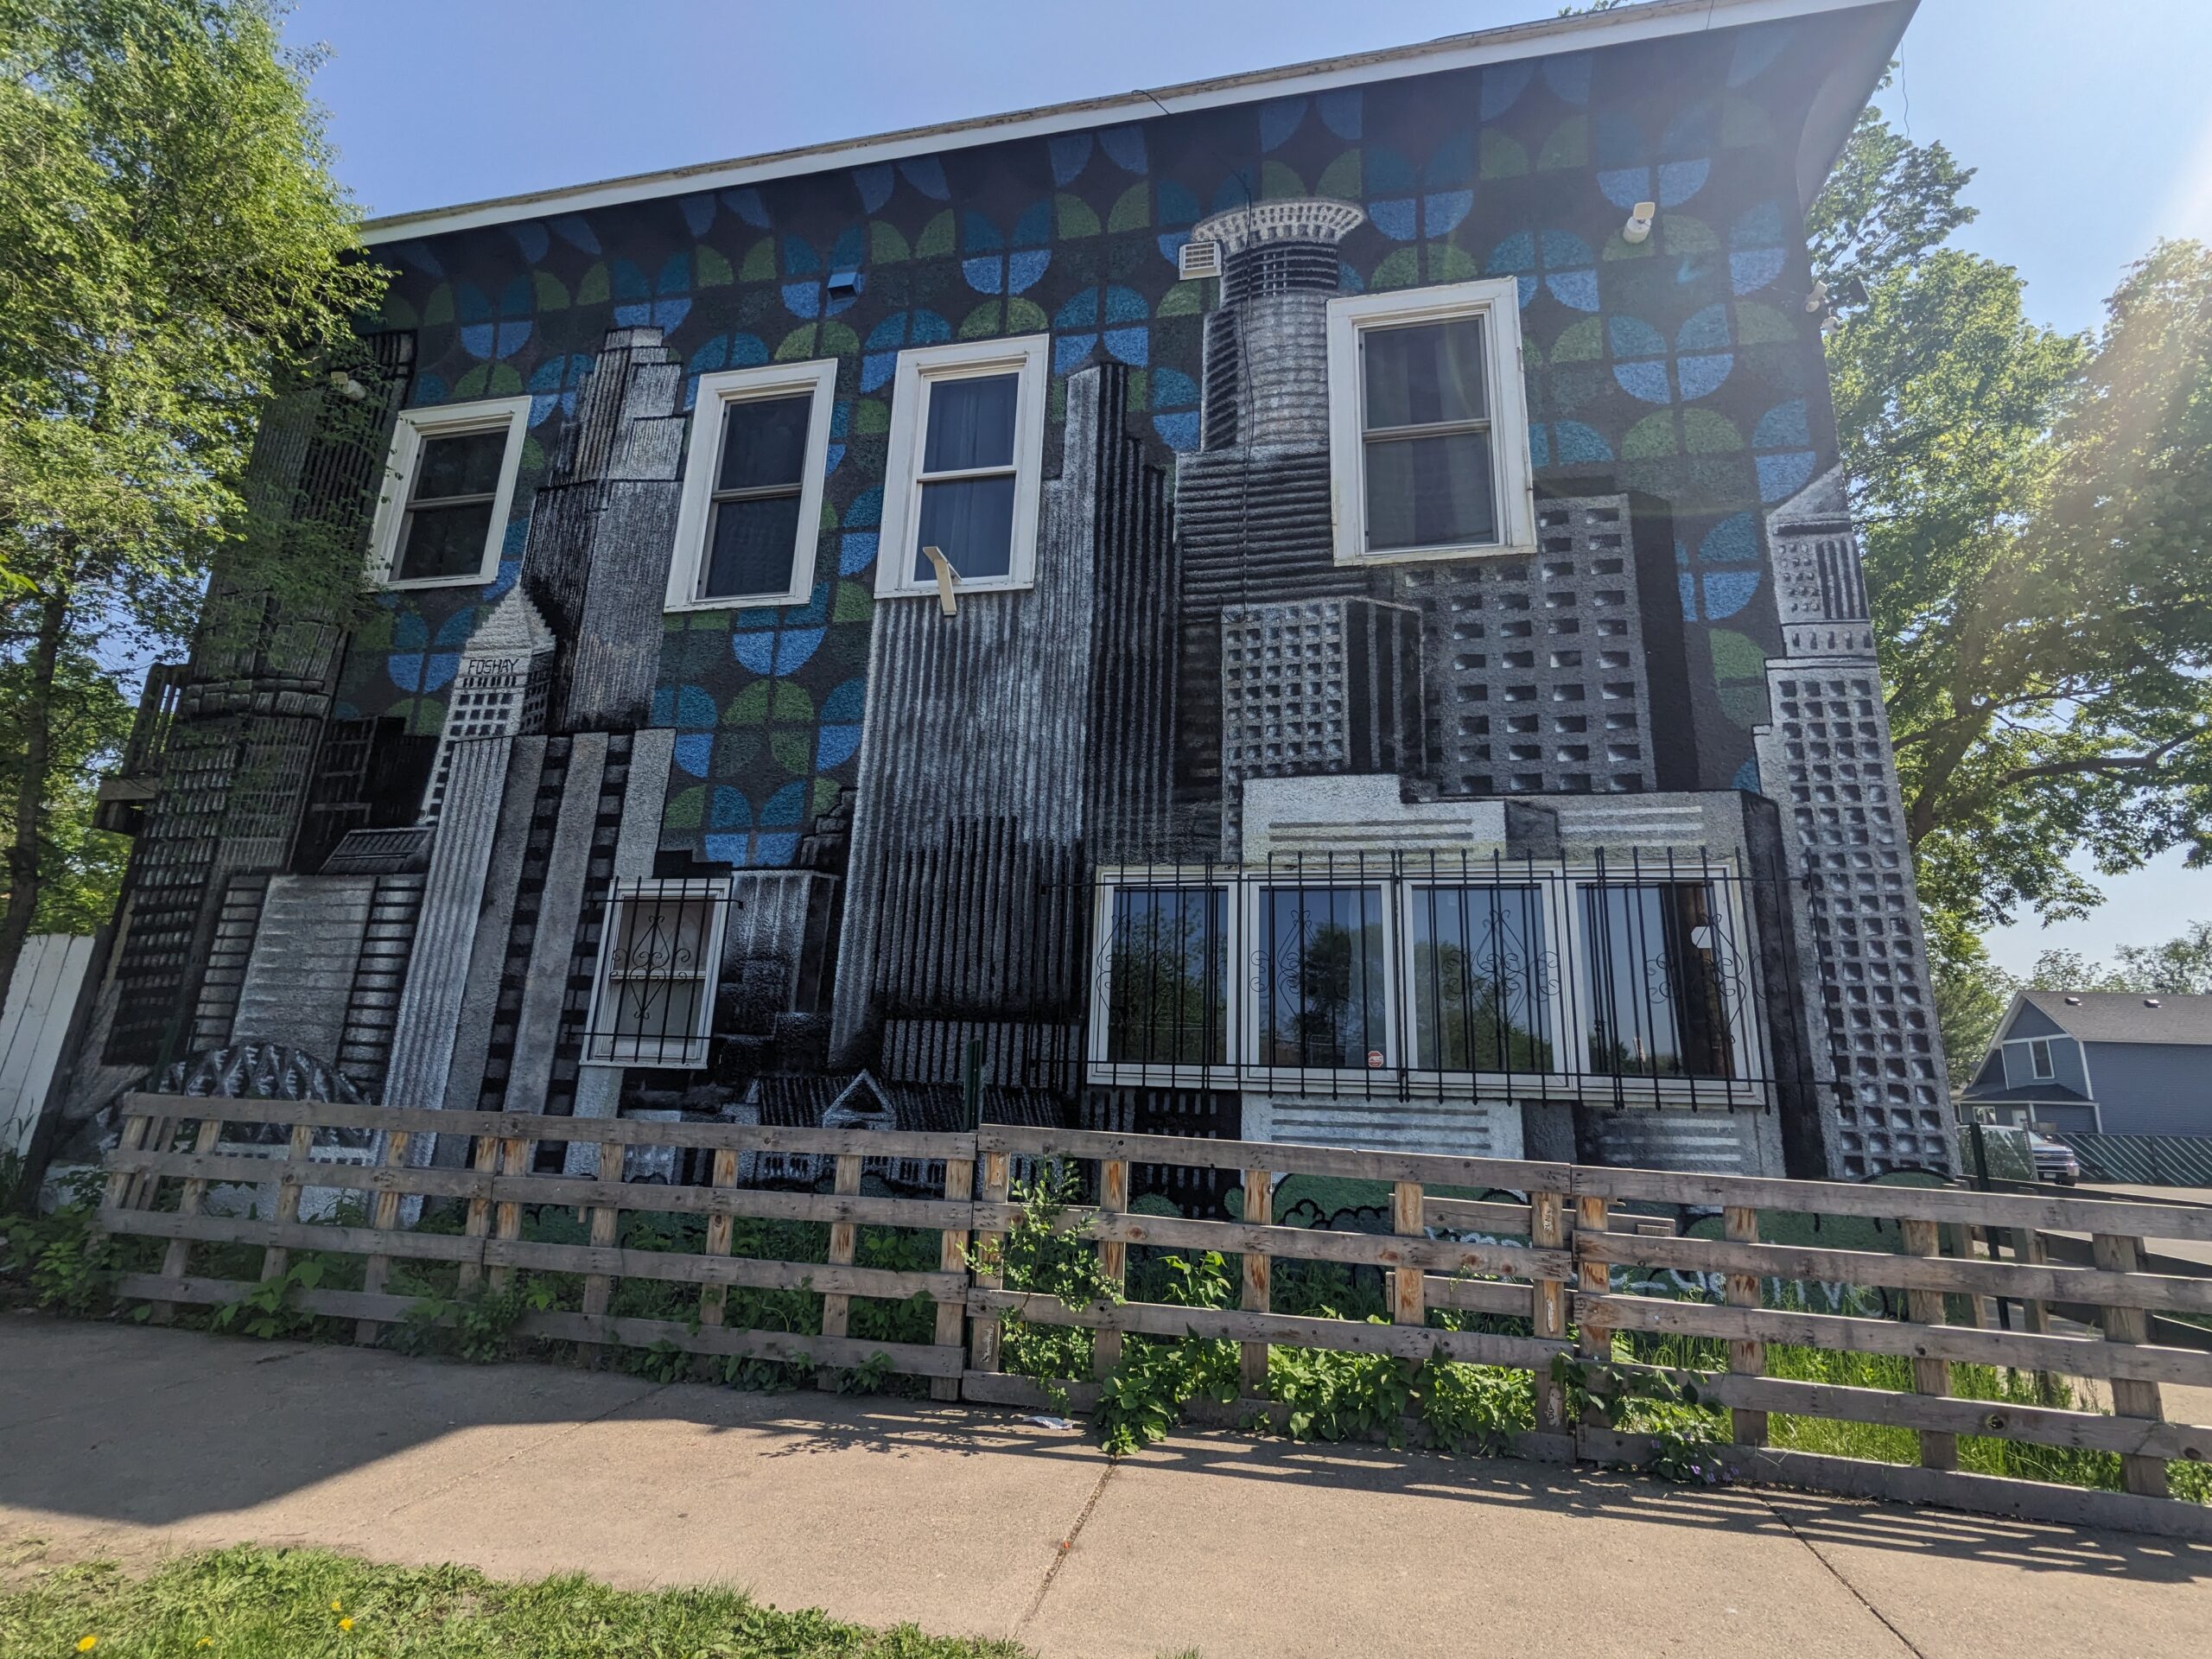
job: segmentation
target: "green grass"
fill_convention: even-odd
[[[13,1655],[175,1656],[177,1659],[593,1659],[620,1654],[685,1659],[1027,1659],[1031,1650],[1004,1641],[928,1637],[911,1626],[880,1630],[840,1623],[817,1611],[781,1613],[728,1589],[693,1588],[624,1592],[575,1574],[525,1584],[498,1582],[465,1567],[391,1567],[327,1553],[244,1547],[180,1558],[139,1579],[106,1563],[57,1567],[0,1599],[0,1653]]]

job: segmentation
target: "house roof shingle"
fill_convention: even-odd
[[[2083,1042],[2201,1046],[2212,1046],[2212,995],[2145,995],[2132,993],[2045,991],[2020,992],[2022,1001],[2061,1027],[2069,1035]]]

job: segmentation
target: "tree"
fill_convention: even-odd
[[[2066,864],[2076,849],[2110,874],[2181,844],[2195,864],[2212,860],[2212,254],[2192,242],[2162,243],[2126,274],[2094,339],[2062,335],[2029,321],[2017,271],[1943,244],[1972,214],[1957,196],[1971,176],[1938,145],[1912,146],[1867,111],[1809,220],[1817,267],[1845,302],[1827,346],[1839,429],[1865,539],[1867,576],[1916,873],[1937,958],[2027,908],[2050,920],[2086,912],[2101,895]]]
[[[252,499],[242,486],[252,434],[277,393],[296,393],[303,370],[352,338],[349,319],[381,291],[382,273],[356,255],[354,208],[330,176],[321,116],[306,89],[313,61],[285,54],[270,0],[0,0],[0,716],[14,741],[0,941],[0,998],[34,923],[97,901],[99,850],[81,823],[81,768],[113,734],[114,704],[86,725],[86,677],[111,678],[149,648],[184,635],[219,563],[222,580],[335,615],[352,603],[351,540],[285,528],[289,501]]]

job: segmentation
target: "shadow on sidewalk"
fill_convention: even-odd
[[[1103,1453],[1081,1432],[1050,1428],[1018,1412],[878,1397],[753,1394],[551,1365],[468,1366],[341,1346],[276,1343],[0,1313],[0,1507],[142,1526],[166,1526],[265,1504],[352,1473],[368,1477],[348,1501],[404,1505],[518,1458],[562,1462],[614,1490],[629,1478],[621,1454],[579,1463],[577,1437],[601,1423],[609,1431],[673,1422],[695,1432],[652,1451],[671,1515],[683,1507],[683,1481],[727,1482],[753,1462],[829,1453],[1038,1461],[1103,1470]],[[1808,1543],[2006,1563],[2026,1569],[2174,1582],[2212,1580],[2212,1546],[1764,1489],[1688,1490],[1616,1471],[1499,1459],[1455,1459],[1366,1445],[1323,1446],[1194,1430],[1127,1460],[1128,1472],[1146,1481],[1185,1478],[1459,1503],[1499,1521],[1519,1510],[1713,1533],[1790,1532]],[[1238,1503],[1226,1488],[1215,1510],[1232,1526]]]

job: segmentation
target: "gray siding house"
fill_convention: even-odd
[[[2208,1084],[2208,1063],[2212,1063],[2212,995],[2150,995],[2113,993],[2027,991],[2016,994],[1978,1071],[1961,1097],[1965,1105],[1984,1111],[1987,1121],[2075,1133],[2133,1136],[2212,1137],[2212,1084]]]

